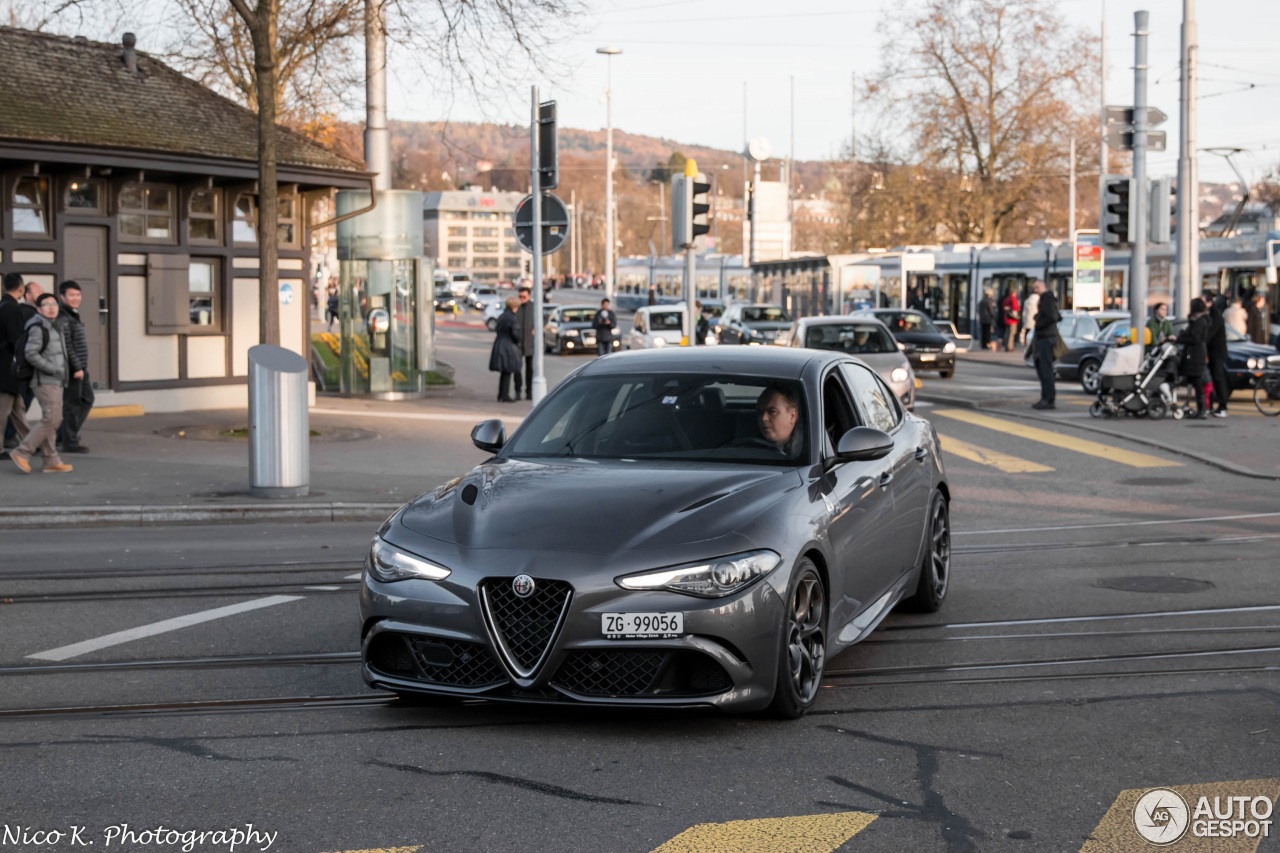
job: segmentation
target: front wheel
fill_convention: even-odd
[[[1158,399],[1152,401],[1149,405],[1146,412],[1148,418],[1152,420],[1162,420],[1168,413],[1168,406],[1163,400]]]
[[[1280,376],[1266,376],[1258,380],[1254,388],[1254,399],[1255,405],[1262,414],[1271,417],[1280,416]]]
[[[497,321],[495,318],[490,318],[486,320],[486,326],[489,331],[496,331]]]
[[[825,664],[825,633],[827,618],[826,592],[820,575],[812,562],[806,558],[800,561],[789,589],[774,696],[768,712],[773,716],[784,719],[797,719],[811,709],[816,702]]]
[[[1083,390],[1087,393],[1092,394],[1097,394],[1100,383],[1100,363],[1093,360],[1087,360],[1080,365],[1080,379]]]
[[[921,563],[919,580],[914,594],[907,602],[909,608],[919,612],[935,612],[940,609],[945,598],[949,583],[951,546],[950,539],[949,506],[941,492],[935,490],[930,507],[925,551]]]
[[[1103,405],[1101,401],[1095,400],[1090,406],[1088,412],[1091,418],[1100,418],[1103,414]]]

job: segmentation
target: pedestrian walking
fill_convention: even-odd
[[[648,290],[647,304],[650,306],[657,304],[657,296],[655,287],[651,284]]]
[[[610,308],[610,299],[602,299],[601,307],[595,314],[592,321],[592,326],[596,333],[597,354],[601,356],[612,353],[613,334],[617,324],[616,314]]]
[[[1006,352],[1012,351],[1020,319],[1020,304],[1014,287],[1010,285],[1001,305],[1005,324],[1004,333],[1004,347]]]
[[[68,376],[68,363],[65,343],[63,337],[52,323],[58,317],[59,305],[57,298],[51,293],[38,296],[37,313],[24,327],[25,339],[22,343],[25,361],[32,369],[31,384],[41,407],[42,419],[10,454],[11,461],[24,473],[31,473],[30,458],[39,449],[44,456],[43,473],[65,473],[73,470],[73,466],[63,463],[55,447],[56,434],[62,420],[63,392]]]
[[[1058,337],[1056,326],[1061,319],[1055,295],[1047,289],[1043,281],[1037,280],[1032,283],[1032,291],[1039,295],[1037,312],[1034,322],[1034,357],[1036,370],[1041,388],[1041,399],[1031,407],[1043,410],[1056,408],[1056,394],[1055,377],[1053,365],[1055,357],[1054,352]]]
[[[707,311],[700,300],[695,300],[695,307],[697,311],[697,317],[695,325],[695,345],[706,345],[708,339],[710,335],[710,318]]]
[[[1021,330],[1019,342],[1024,348],[1033,334],[1035,317],[1038,311],[1039,295],[1033,291],[1027,298],[1021,307]]]
[[[996,317],[998,310],[994,298],[993,291],[989,288],[984,288],[983,297],[979,304],[978,312],[981,335],[981,345],[984,350],[995,350],[996,346],[994,339],[994,333]]]
[[[69,374],[63,398],[63,419],[58,431],[58,440],[64,453],[88,453],[88,448],[81,443],[80,432],[95,402],[95,398],[88,367],[89,352],[85,327],[79,313],[83,293],[77,282],[70,280],[59,284],[61,303],[54,325],[61,333],[66,347]]]
[[[327,330],[331,331],[334,322],[339,319],[339,289],[331,285],[328,289],[326,304],[326,312]]]
[[[520,298],[513,296],[506,300],[506,309],[498,318],[491,354],[489,368],[491,372],[499,372],[500,376],[497,401],[505,403],[515,402],[516,398],[511,396],[511,381],[513,373],[517,378],[518,387],[522,358],[519,341],[520,336],[518,311],[520,307]]]
[[[1248,333],[1247,318],[1247,313],[1239,296],[1231,298],[1230,303],[1223,313],[1224,321],[1227,327],[1246,337]]]
[[[8,458],[8,449],[16,447],[27,436],[29,429],[26,414],[27,409],[23,394],[24,383],[20,382],[14,371],[14,359],[15,349],[23,335],[24,322],[20,306],[24,287],[24,283],[20,274],[11,272],[3,276],[3,293],[0,297],[0,429],[6,433],[5,450],[0,458]]]
[[[518,367],[516,371],[514,399],[518,401],[521,397],[522,376],[525,397],[532,400],[533,364],[535,341],[535,314],[536,308],[531,299],[531,288],[525,284],[518,289],[518,327],[520,334],[518,343],[522,354],[523,370]]]
[[[1193,387],[1196,404],[1196,413],[1188,417],[1201,420],[1206,417],[1205,384],[1205,377],[1207,370],[1207,342],[1209,335],[1209,326],[1208,309],[1203,299],[1196,298],[1191,301],[1190,312],[1187,325],[1178,336],[1177,341],[1184,346],[1184,350],[1179,371],[1186,381]]]
[[[1201,294],[1207,306],[1209,323],[1206,344],[1209,377],[1212,383],[1214,405],[1209,415],[1219,418],[1227,417],[1228,401],[1231,393],[1226,367],[1228,359],[1227,335],[1224,314],[1226,300],[1207,287]]]

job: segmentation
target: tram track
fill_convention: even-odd
[[[110,601],[216,597],[297,592],[311,586],[326,586],[356,589],[359,582],[353,579],[325,580],[302,583],[298,581],[252,583],[191,587],[167,587],[106,591],[77,591],[43,593],[11,594],[0,592],[0,597],[6,605],[81,602],[106,602]]]

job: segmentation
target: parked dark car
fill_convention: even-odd
[[[773,344],[781,333],[790,327],[792,319],[784,309],[778,306],[763,304],[735,304],[726,309],[715,325],[720,344],[747,345],[764,345]]]
[[[937,371],[942,379],[952,378],[956,363],[956,344],[938,328],[930,318],[920,311],[905,309],[868,309],[856,312],[855,316],[871,316],[880,320],[889,330],[895,341],[901,345],[915,371]]]
[[[1101,329],[1094,341],[1081,341],[1053,365],[1057,378],[1068,381],[1079,380],[1083,390],[1090,394],[1096,394],[1099,382],[1098,372],[1107,351],[1129,333],[1129,323],[1115,322]],[[1248,338],[1228,327],[1226,331],[1228,346],[1227,374],[1232,391],[1250,388],[1256,372],[1280,369],[1280,356],[1275,349],[1251,342]],[[1186,319],[1176,319],[1171,322],[1175,335],[1186,326]]]
[[[562,355],[585,352],[594,355],[597,350],[597,338],[592,323],[598,307],[589,305],[555,306],[546,319],[544,326],[544,346],[547,352],[554,352]],[[621,332],[615,328],[612,350],[617,351],[621,349]]]
[[[603,706],[706,707],[798,718],[816,704],[826,661],[867,636],[899,602],[932,612],[942,606],[950,575],[949,491],[933,426],[903,409],[871,368],[842,353],[774,347],[687,347],[622,353],[581,366],[535,407],[509,439],[501,420],[485,420],[472,431],[472,442],[490,457],[473,470],[409,502],[378,528],[361,576],[360,615],[363,675],[368,685],[400,694]]]

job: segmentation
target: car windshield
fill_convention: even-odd
[[[934,334],[940,334],[938,329],[929,318],[921,314],[910,312],[889,312],[876,315],[894,332],[922,332]]]
[[[561,316],[561,321],[568,323],[589,323],[593,320],[595,312],[594,309],[586,308],[576,308],[572,309],[563,309]]]
[[[1252,340],[1245,335],[1243,335],[1231,327],[1226,325],[1225,329],[1227,342],[1248,342]],[[1172,329],[1175,334],[1180,333],[1186,326],[1188,321],[1185,318],[1176,320],[1171,323]]]
[[[805,403],[801,383],[760,377],[688,374],[615,374],[570,380],[531,414],[503,453],[515,458],[654,459],[770,465],[796,465],[803,456]],[[776,432],[765,438],[757,411],[758,400],[785,413],[794,408],[796,419],[782,428],[788,435]]]
[[[664,312],[654,312],[650,314],[650,326],[651,330],[674,331],[682,330],[682,313],[673,311],[666,311]]]
[[[772,306],[750,306],[742,309],[742,319],[747,322],[788,322],[792,320],[784,309]]]
[[[868,354],[898,352],[897,346],[887,331],[878,323],[827,323],[810,326],[804,333],[804,347],[854,354]]]

